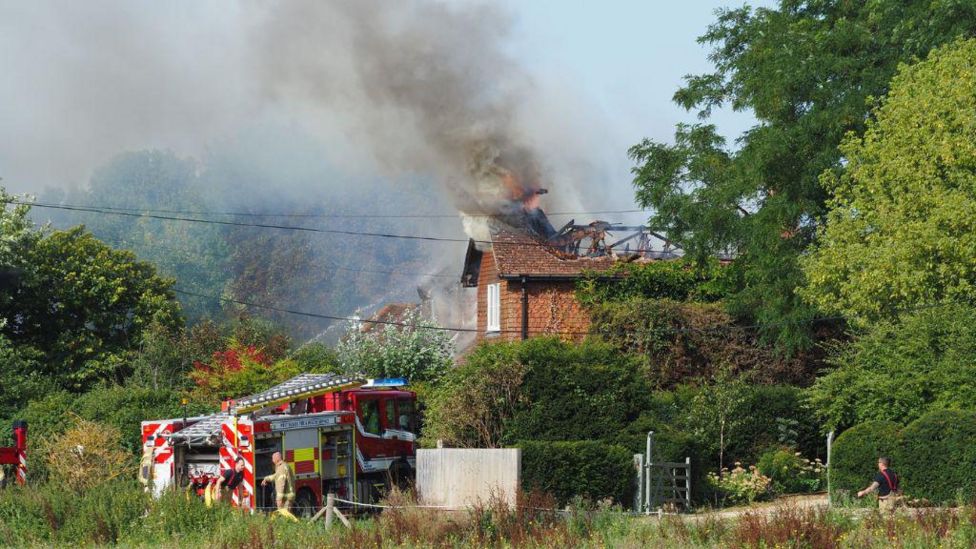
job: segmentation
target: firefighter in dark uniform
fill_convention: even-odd
[[[214,499],[220,502],[224,491],[232,492],[238,488],[244,479],[244,475],[245,463],[243,458],[239,456],[235,459],[234,468],[225,470],[220,476],[217,481],[214,488]]]
[[[890,469],[891,460],[887,457],[880,457],[878,461],[878,471],[871,485],[856,494],[860,498],[876,490],[878,491],[879,510],[888,512],[894,510],[900,498],[900,493],[899,489],[900,479],[896,473]]]

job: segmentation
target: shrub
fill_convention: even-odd
[[[882,456],[894,456],[899,448],[901,439],[901,427],[898,423],[883,421],[874,421],[861,424],[844,431],[833,444],[829,467],[831,497],[842,494],[850,494],[867,486],[876,473],[877,457]]]
[[[825,468],[819,459],[811,461],[803,457],[800,452],[795,452],[790,448],[781,448],[768,451],[761,456],[757,466],[758,471],[771,479],[775,491],[779,493],[804,493],[815,492],[824,488],[826,483]]]
[[[933,410],[944,409],[967,409],[976,399],[976,389],[971,381],[976,375],[976,308],[966,305],[948,305],[904,314],[895,321],[876,323],[849,345],[837,351],[831,361],[835,367],[819,378],[809,391],[809,399],[818,415],[829,428],[842,428],[872,420],[898,421],[906,424]]]
[[[892,468],[902,476],[902,489],[913,498],[924,498],[936,503],[945,503],[959,500],[970,501],[976,496],[976,470],[972,469],[976,461],[976,412],[952,411],[946,410],[929,413],[908,425],[901,432],[902,446],[896,454]]]
[[[741,464],[737,462],[732,470],[723,469],[720,475],[710,471],[706,477],[709,484],[722,499],[724,504],[731,505],[746,503],[767,499],[773,495],[772,484],[771,480],[758,471],[755,466],[751,466],[747,469],[742,468]]]
[[[67,488],[80,492],[92,489],[100,485],[129,474],[134,464],[131,456],[122,449],[120,441],[122,435],[113,427],[95,422],[77,418],[72,426],[61,436],[48,441],[45,451],[49,473]]]
[[[598,335],[621,351],[641,356],[648,364],[653,381],[659,388],[668,388],[695,378],[709,377],[715,374],[718,366],[728,367],[737,372],[750,371],[756,380],[768,383],[811,382],[814,371],[810,366],[815,361],[805,360],[805,356],[786,357],[779,354],[770,346],[761,342],[756,331],[740,326],[720,303],[689,303],[667,299],[634,298],[626,301],[595,302],[588,308],[592,320],[591,333]]]
[[[522,451],[522,486],[528,490],[540,490],[553,495],[562,506],[577,495],[593,500],[612,499],[615,503],[629,505],[633,500],[635,477],[633,462],[633,453],[622,447],[595,441],[525,441],[518,444]]]
[[[638,362],[603,343],[589,340],[578,346],[555,338],[534,338],[527,341],[481,344],[467,358],[465,364],[448,372],[430,401],[424,434],[427,440],[441,438],[452,445],[464,447],[513,444],[520,440],[612,440],[648,408],[652,392]]]

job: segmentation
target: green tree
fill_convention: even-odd
[[[179,306],[170,289],[171,281],[161,278],[151,264],[137,260],[131,252],[112,249],[79,227],[68,231],[54,231],[37,240],[17,258],[24,273],[22,281],[0,304],[0,316],[9,319],[2,331],[14,345],[31,347],[42,353],[43,373],[58,386],[81,393],[101,381],[122,381],[131,371],[130,358],[142,340],[143,331],[154,322],[176,330],[182,323]]]
[[[351,323],[345,336],[336,348],[340,363],[346,372],[359,372],[378,377],[405,377],[414,382],[436,382],[452,364],[455,347],[452,334],[438,328],[436,322],[425,316],[417,307],[408,310],[397,318],[398,324],[369,324]]]
[[[89,182],[88,188],[65,198],[75,204],[92,205],[129,215],[95,212],[73,211],[59,220],[66,226],[83,224],[98,238],[115,247],[132,250],[138,256],[155,264],[160,272],[176,279],[181,287],[191,292],[208,295],[221,295],[231,277],[227,267],[230,250],[224,241],[222,228],[215,225],[167,221],[130,215],[144,210],[197,211],[209,209],[204,202],[203,184],[197,175],[199,164],[190,158],[181,158],[169,151],[146,150],[121,153],[96,170]],[[183,294],[179,298],[188,317],[192,322],[204,317],[218,317],[223,309],[219,301]]]
[[[832,193],[827,221],[811,254],[802,261],[809,283],[803,294],[814,304],[831,313],[840,313],[859,322],[894,316],[899,310],[942,302],[970,301],[976,297],[976,114],[976,40],[960,41],[932,52],[928,60],[902,68],[862,139],[852,135],[841,145],[848,164],[840,175],[828,171],[823,180]]]
[[[976,395],[976,309],[963,305],[950,305],[903,314],[898,320],[877,322],[837,353],[832,360],[834,366],[818,379],[808,391],[808,400],[827,429],[841,429],[867,421],[881,420],[907,423],[932,410],[947,409],[971,409]]]
[[[818,180],[822,172],[842,166],[842,154],[837,148],[846,132],[863,133],[874,98],[885,94],[899,63],[926,56],[930,49],[976,32],[976,3],[951,0],[864,1],[832,0],[781,0],[777,8],[719,10],[718,19],[698,41],[713,46],[714,72],[690,77],[674,97],[676,102],[707,120],[714,108],[725,106],[754,113],[759,123],[737,138],[732,149],[710,124],[679,125],[673,146],[646,140],[631,149],[638,203],[654,210],[650,226],[667,233],[699,261],[720,252],[735,252],[736,293],[730,303],[735,311],[763,323],[765,335],[787,350],[810,346],[810,319],[816,312],[794,291],[803,282],[797,259],[815,237],[815,228],[825,213],[826,192]]]

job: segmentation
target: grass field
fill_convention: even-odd
[[[886,517],[873,510],[792,505],[744,510],[732,516],[718,512],[658,517],[633,516],[615,509],[581,504],[562,511],[551,511],[552,500],[544,496],[526,494],[515,509],[494,501],[470,510],[452,512],[411,507],[411,498],[397,494],[386,503],[400,507],[354,520],[352,530],[336,524],[328,531],[322,522],[291,522],[279,517],[243,514],[224,505],[209,509],[196,499],[173,493],[157,501],[149,501],[132,482],[106,484],[93,492],[74,496],[51,485],[30,490],[10,489],[0,492],[0,543],[14,547],[75,546],[268,548],[331,547],[659,547],[669,548],[742,547],[850,548],[927,547],[969,548],[976,546],[976,507],[944,508],[906,511]]]

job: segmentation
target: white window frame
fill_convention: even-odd
[[[487,284],[486,301],[486,332],[490,333],[495,332],[500,332],[500,283]]]

